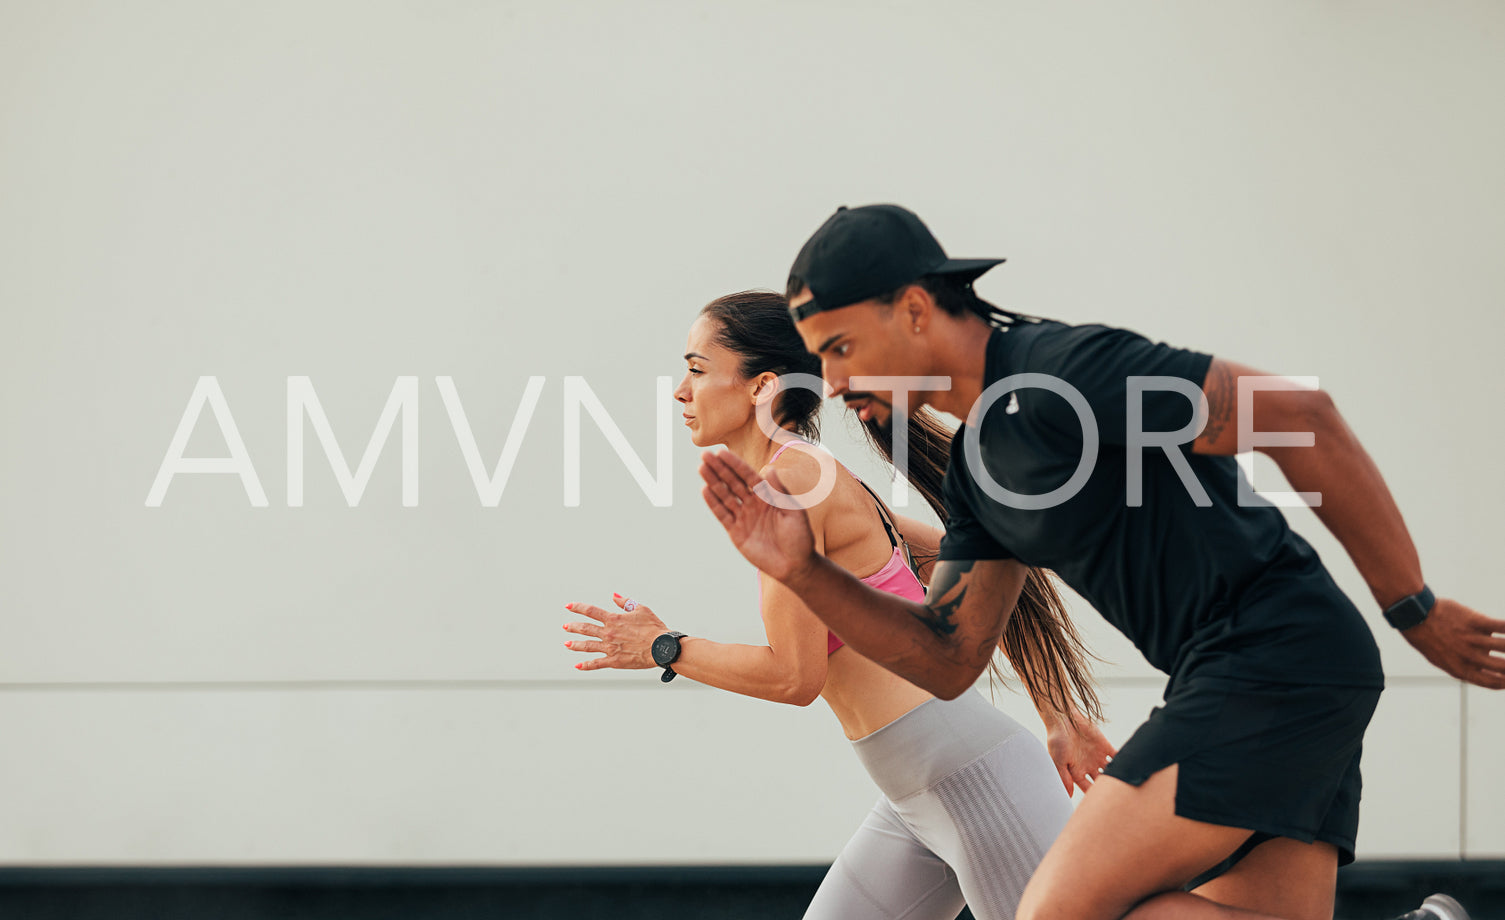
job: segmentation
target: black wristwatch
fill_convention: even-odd
[[[1405,630],[1424,622],[1435,605],[1435,597],[1430,588],[1424,585],[1420,592],[1402,599],[1384,610],[1383,614],[1390,625],[1398,630]]]
[[[651,646],[651,654],[655,663],[665,670],[660,680],[666,683],[672,680],[677,675],[671,666],[678,658],[681,652],[680,639],[687,636],[683,632],[672,631],[656,637]]]

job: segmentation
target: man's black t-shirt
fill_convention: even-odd
[[[1016,374],[1045,374],[1074,388],[1087,405],[1074,407],[1069,389],[1026,388],[985,392],[996,397],[980,420],[976,411],[954,438],[943,491],[949,518],[939,557],[951,560],[1013,559],[1053,570],[1137,646],[1152,665],[1176,678],[1189,672],[1258,681],[1382,686],[1383,680],[1375,641],[1361,615],[1331,579],[1312,548],[1289,528],[1281,511],[1265,502],[1239,507],[1239,470],[1234,458],[1192,453],[1190,431],[1173,451],[1211,503],[1201,508],[1163,447],[1142,447],[1142,504],[1129,505],[1131,376],[1172,377],[1200,388],[1212,357],[1155,343],[1129,330],[1041,321],[993,331],[986,348],[985,387]],[[1139,432],[1174,432],[1189,426],[1195,410],[1189,395],[1160,387],[1134,394],[1142,409]],[[1079,408],[1090,408],[1099,441],[1090,475],[1065,502],[1031,510],[999,488],[1019,496],[1043,496],[1069,483],[1083,458],[1085,434]],[[973,472],[966,447],[973,437],[988,483]]]

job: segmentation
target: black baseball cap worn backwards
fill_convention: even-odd
[[[897,205],[881,204],[850,208],[842,205],[807,241],[796,258],[790,274],[804,282],[813,299],[789,309],[796,322],[816,313],[841,308],[891,292],[926,275],[951,274],[976,278],[1005,259],[950,259],[917,214]]]

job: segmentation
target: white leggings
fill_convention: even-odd
[[[832,866],[806,912],[806,920],[877,918],[884,920],[954,920],[965,903],[978,920],[1011,920],[1030,876],[1072,812],[1071,802],[1045,749],[1033,735],[974,690],[953,701],[931,700],[853,745],[883,795]]]

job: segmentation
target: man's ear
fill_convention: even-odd
[[[902,294],[898,307],[904,320],[904,325],[917,333],[927,329],[936,307],[933,297],[921,285],[912,284]]]

